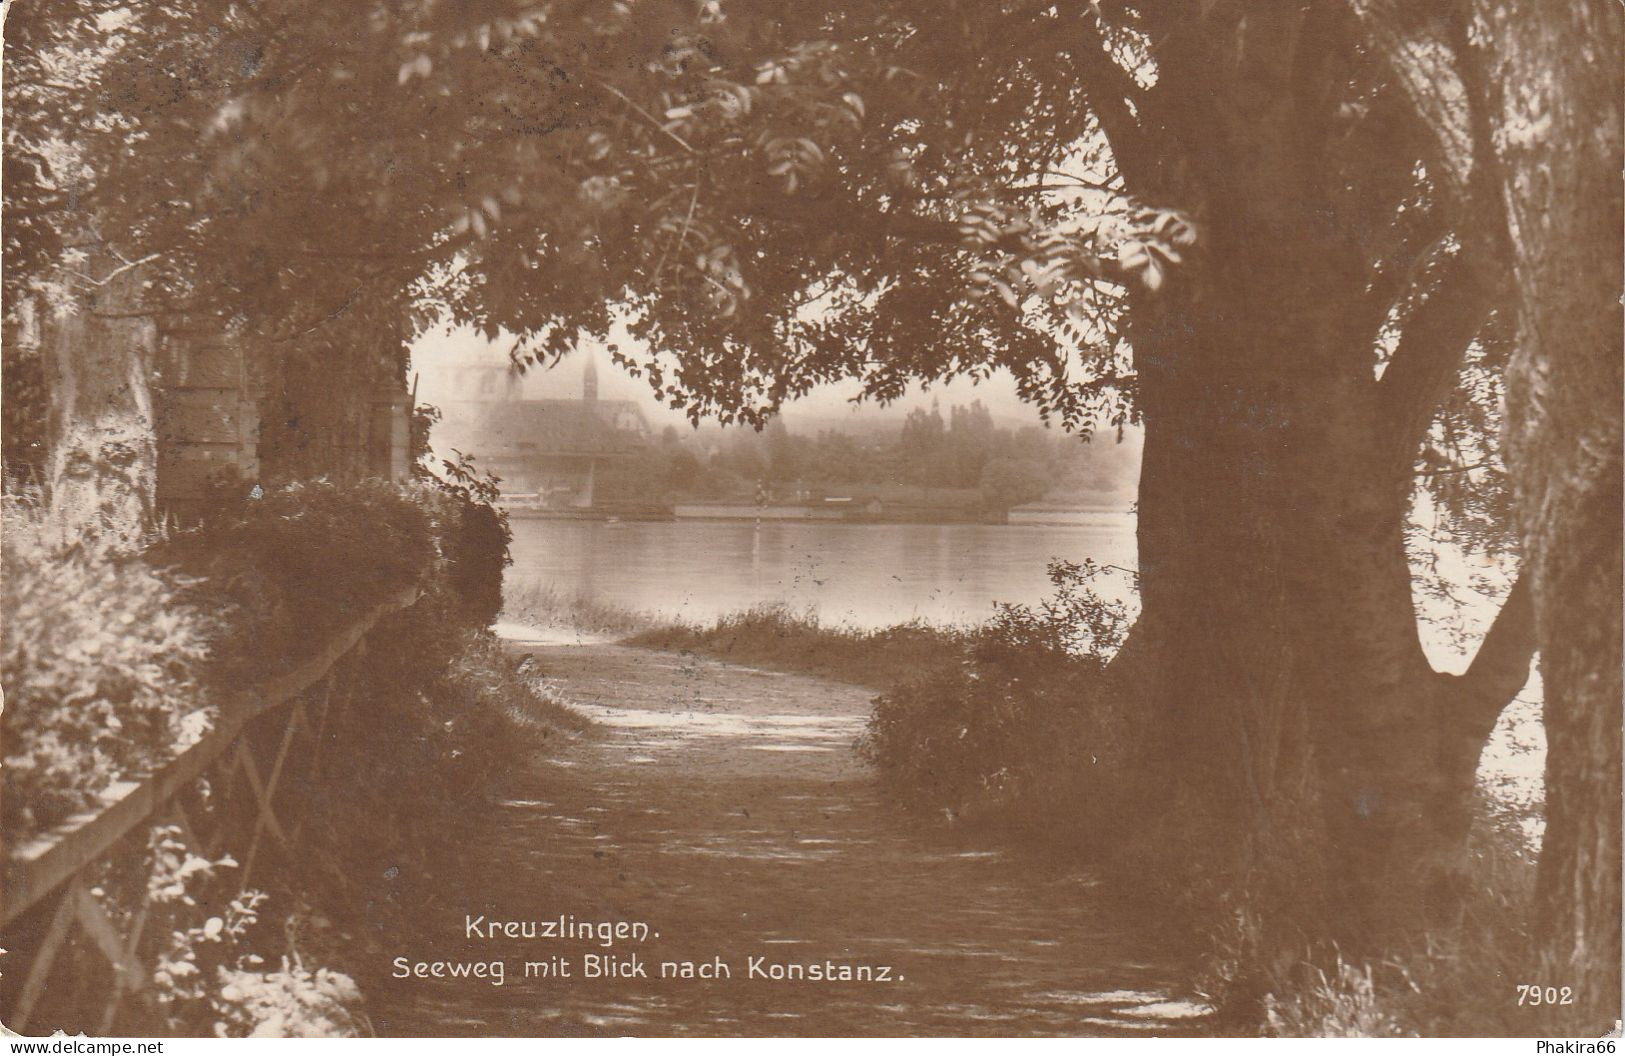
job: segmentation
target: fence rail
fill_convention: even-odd
[[[177,795],[224,760],[229,782],[243,776],[253,794],[255,812],[242,874],[245,886],[262,837],[267,833],[286,845],[288,833],[275,814],[273,800],[296,733],[313,731],[300,697],[323,680],[381,619],[414,603],[420,593],[415,585],[385,599],[339,633],[317,654],[288,671],[223,702],[212,730],[151,774],[110,786],[95,808],[76,815],[9,854],[0,875],[0,926],[4,928],[60,890],[60,899],[43,938],[33,956],[16,1003],[8,1018],[13,1030],[25,1027],[59,950],[77,925],[114,967],[114,982],[100,1032],[107,1031],[123,996],[146,986],[134,959],[146,916],[145,907],[135,914],[125,936],[79,878],[85,869],[145,822],[173,820],[200,854],[207,851],[193,830]],[[293,702],[274,762],[264,774],[241,738],[247,726],[258,717]]]

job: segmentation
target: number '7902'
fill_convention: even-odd
[[[1534,984],[1519,984],[1517,988],[1518,994],[1518,1002],[1519,1006],[1569,1005],[1574,1003],[1573,989],[1568,986],[1541,986]]]

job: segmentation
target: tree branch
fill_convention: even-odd
[[[1482,101],[1488,98],[1483,71],[1468,32],[1465,9],[1460,5],[1415,4],[1402,0],[1348,0],[1377,56],[1405,98],[1425,148],[1424,159],[1433,180],[1443,191],[1463,244],[1485,241],[1490,251],[1477,255],[1479,266],[1488,269],[1507,254],[1504,206],[1496,177],[1496,158]]]
[[[1084,40],[1079,50],[1079,77],[1093,112],[1110,148],[1118,171],[1128,184],[1145,183],[1155,162],[1143,123],[1130,108],[1131,104],[1143,114],[1145,105],[1145,94],[1131,76],[1112,57],[1099,25],[1086,19],[1079,30]]]
[[[1446,676],[1450,681],[1447,697],[1462,720],[1473,722],[1487,733],[1500,713],[1528,681],[1531,662],[1536,650],[1534,608],[1528,575],[1520,575],[1507,597],[1467,671],[1459,676]]]
[[[1468,250],[1462,250],[1451,260],[1443,277],[1409,318],[1398,344],[1378,384],[1386,419],[1387,455],[1397,474],[1408,478],[1412,462],[1441,402],[1453,385],[1466,348],[1478,334],[1501,289],[1487,278]]]
[[[1426,228],[1418,233],[1411,245],[1401,245],[1390,258],[1380,261],[1373,270],[1370,279],[1371,289],[1354,309],[1350,332],[1356,340],[1375,342],[1394,307],[1406,292],[1416,287],[1428,268],[1447,252],[1451,234],[1438,210],[1430,210]]]
[[[110,271],[107,275],[100,279],[74,271],[60,264],[53,265],[55,268],[93,287],[104,287],[120,275],[151,261],[158,259],[162,255],[158,253],[152,253],[135,261],[124,260],[124,263]]]
[[[588,79],[622,101],[648,121],[653,128],[669,138],[690,155],[697,153],[694,147],[673,132],[651,113],[619,89],[602,78],[595,75],[589,75]]]
[[[816,198],[794,199],[765,195],[750,204],[748,211],[755,216],[818,230],[858,234],[881,242],[892,238],[970,252],[999,248],[1021,252],[1018,239],[983,247],[969,244],[957,221],[927,217],[907,212],[882,210],[850,199]],[[1090,258],[1077,264],[1092,278],[1127,286],[1134,280],[1133,275],[1125,271],[1115,256]]]
[[[1412,3],[1405,0],[1350,0],[1350,4],[1378,56],[1408,100],[1428,140],[1430,167],[1458,203],[1468,203],[1473,180],[1474,156],[1467,95],[1455,62],[1449,26],[1434,5]]]

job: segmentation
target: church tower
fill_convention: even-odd
[[[582,396],[583,400],[590,403],[596,401],[598,394],[598,383],[596,365],[596,357],[589,352],[583,372],[583,383]]]

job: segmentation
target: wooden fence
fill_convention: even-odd
[[[333,694],[308,692],[329,678],[339,660],[356,648],[379,620],[414,603],[419,590],[412,586],[381,602],[329,642],[318,654],[285,673],[223,703],[212,730],[152,774],[109,787],[96,808],[76,816],[11,853],[5,863],[0,898],[0,927],[8,933],[19,919],[56,901],[42,938],[34,945],[14,1005],[1,1018],[15,1031],[24,1031],[49,980],[57,955],[77,929],[112,967],[113,977],[97,1032],[106,1034],[126,997],[147,990],[151,975],[136,960],[150,901],[137,908],[122,931],[87,885],[84,874],[123,839],[143,826],[173,824],[193,852],[208,859],[229,841],[243,850],[239,883],[245,890],[267,836],[287,849],[298,830],[277,814],[275,798],[300,735],[317,747]],[[247,832],[214,831],[203,840],[185,809],[183,793],[208,776],[216,796],[229,797],[241,781],[252,794],[252,822]],[[245,734],[251,725],[279,727],[278,747],[264,770]],[[314,720],[309,709],[315,697],[321,700]]]

